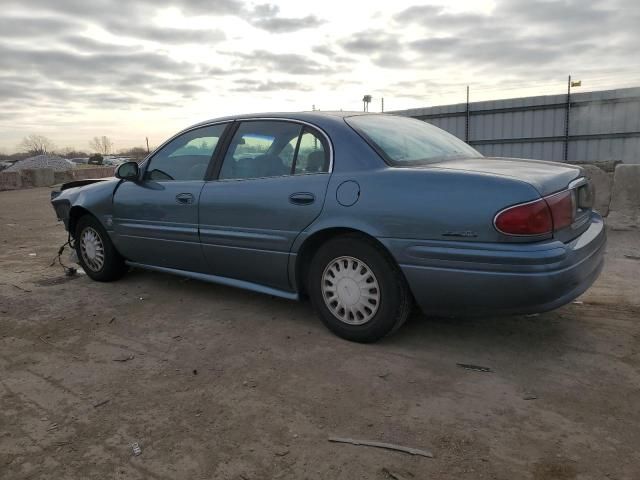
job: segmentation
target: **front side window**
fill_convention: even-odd
[[[483,157],[480,153],[458,138],[438,128],[423,121],[409,118],[384,115],[359,115],[346,118],[346,122],[366,139],[383,157],[387,163],[393,166],[408,166],[426,164],[453,158],[474,158]]]
[[[145,180],[164,181],[204,180],[208,166],[218,142],[226,127],[226,124],[219,124],[195,129],[185,133],[174,139],[166,145],[152,157],[145,173]]]
[[[308,127],[293,122],[279,121],[248,121],[241,123],[232,140],[223,162],[220,173],[219,179],[245,179],[270,177],[309,173],[319,173],[328,171],[328,156],[323,142],[318,134]]]

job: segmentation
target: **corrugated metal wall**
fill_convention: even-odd
[[[491,101],[473,102],[469,104],[469,143],[486,156],[515,157],[563,161],[565,144],[565,125],[567,106],[567,95],[552,95]],[[569,136],[567,158],[568,162],[588,162],[618,160],[628,163],[640,163],[640,87],[616,90],[579,93],[572,92],[571,99]],[[392,113],[423,119],[465,140],[466,103],[398,111]]]

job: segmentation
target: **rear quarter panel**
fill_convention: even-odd
[[[391,238],[488,242],[517,242],[523,239],[502,235],[493,226],[493,218],[497,212],[508,206],[537,199],[541,195],[530,185],[522,181],[472,172],[466,172],[431,169],[411,170],[381,166],[375,169],[366,171],[334,173],[329,184],[324,208],[320,216],[305,233],[309,234],[326,228],[343,227],[358,229],[378,238]],[[360,188],[356,203],[346,207],[338,201],[338,193],[343,183],[348,181],[356,182]],[[543,236],[534,240],[549,238]],[[532,242],[530,237],[525,241]]]

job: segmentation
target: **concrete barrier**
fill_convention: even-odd
[[[50,168],[39,168],[37,169],[24,169],[20,171],[22,179],[22,187],[40,187],[54,185],[54,170]]]
[[[110,166],[106,167],[100,167],[84,168],[76,169],[72,170],[74,180],[81,180],[95,178],[101,178],[113,176],[116,167]]]
[[[114,175],[115,167],[111,166],[103,167],[81,168],[62,171],[55,171],[50,168],[26,169],[18,171],[0,172],[0,191],[5,190],[13,190],[23,188],[50,186],[59,184],[75,180],[79,180],[109,177]]]
[[[609,213],[607,223],[611,228],[619,230],[627,230],[640,228],[640,165],[628,164],[621,164],[616,167],[614,175]]]
[[[13,190],[22,188],[22,181],[21,177],[20,172],[16,171],[9,172],[0,172],[0,191],[5,190]]]
[[[73,170],[68,170],[64,171],[55,171],[54,174],[54,185],[68,182],[74,180],[73,174]]]
[[[604,216],[608,216],[611,197],[612,174],[606,172],[598,166],[592,165],[581,165],[585,171],[586,176],[590,179],[595,188],[596,195],[594,209]]]

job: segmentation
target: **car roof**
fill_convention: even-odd
[[[317,118],[336,117],[342,118],[346,117],[360,115],[365,115],[369,112],[345,111],[321,111],[315,110],[313,111],[281,112],[269,112],[249,113],[225,116],[208,120],[207,122],[230,119],[242,119],[258,117],[261,118],[269,117],[278,118],[293,118],[291,119],[317,117]]]
[[[329,123],[333,123],[344,118],[355,116],[368,115],[384,115],[380,113],[375,113],[351,111],[303,111],[301,112],[269,112],[242,114],[220,117],[211,119],[192,125],[184,130],[189,130],[197,127],[219,122],[238,120],[255,119],[264,119],[262,118],[276,119],[280,118],[310,122],[321,127]]]

